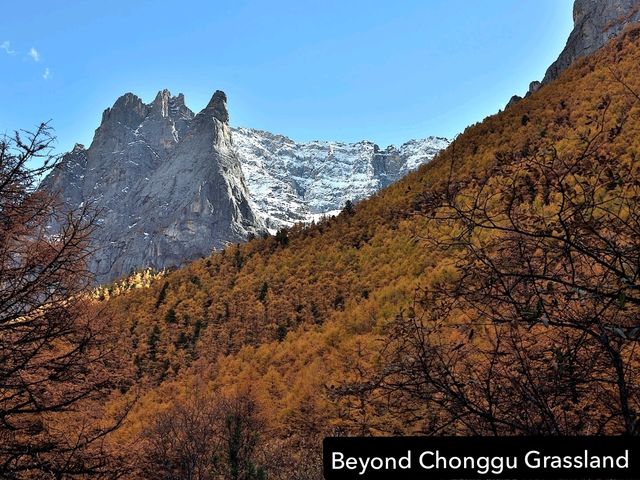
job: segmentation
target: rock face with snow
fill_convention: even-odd
[[[544,77],[543,84],[555,79],[577,59],[593,53],[602,47],[607,41],[621,32],[625,25],[629,23],[640,21],[640,0],[575,0],[573,11],[574,26],[566,45],[556,61],[548,69]]]
[[[98,282],[107,282],[142,267],[165,268],[205,255],[229,242],[243,241],[249,233],[255,234],[264,230],[263,223],[251,205],[238,158],[233,149],[224,92],[216,92],[207,107],[196,115],[186,107],[182,94],[175,97],[165,90],[160,92],[151,104],[145,104],[136,96],[129,93],[119,98],[112,107],[104,112],[102,120],[88,149],[78,145],[64,157],[61,163],[43,182],[43,188],[59,194],[65,205],[72,209],[88,202],[99,211],[98,226],[91,240],[96,251],[89,262]]]
[[[372,142],[345,143],[320,141],[297,143],[284,136],[246,128],[230,129],[225,93],[217,91],[207,106],[197,116],[186,106],[183,94],[174,97],[163,89],[149,105],[130,92],[122,96],[105,112],[89,148],[79,145],[65,155],[61,163],[43,182],[43,188],[58,194],[65,205],[71,209],[87,204],[99,210],[98,227],[91,240],[96,251],[89,264],[99,283],[108,282],[143,267],[166,268],[206,255],[228,243],[242,241],[248,236],[312,220],[341,209],[347,200],[358,201],[374,193],[430,159],[449,142],[443,138],[431,137],[381,149]]]
[[[370,141],[351,143],[320,141],[297,143],[284,136],[247,128],[235,128],[232,132],[235,148],[239,157],[251,196],[268,227],[272,230],[317,218],[325,214],[340,210],[348,199],[355,202],[373,194],[434,157],[436,153],[448,145],[448,139],[436,137],[410,141],[398,147],[390,146],[383,150]]]

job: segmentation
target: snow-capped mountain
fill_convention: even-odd
[[[339,211],[348,199],[355,202],[368,197],[434,157],[440,150],[448,146],[449,142],[446,138],[436,137],[408,141],[399,147],[390,146],[382,150],[373,142],[365,141],[350,143],[327,141],[317,141],[298,143],[284,136],[248,128],[232,128],[232,136],[235,150],[241,163],[246,182],[257,211],[271,230],[311,220]]]
[[[240,164],[232,145],[225,94],[218,90],[203,110],[196,115],[185,105],[183,95],[173,96],[165,89],[148,105],[131,93],[123,95],[105,112],[89,148],[77,145],[43,182],[42,188],[59,195],[67,208],[73,209],[89,204],[98,211],[98,228],[92,234],[92,246],[95,251],[88,262],[99,283],[107,282],[144,267],[159,269],[180,265],[187,261],[203,256],[231,242],[244,241],[249,234],[258,234],[266,230],[261,218],[253,209]]]
[[[297,143],[283,136],[246,128],[230,128],[225,93],[218,91],[201,113],[195,114],[185,104],[183,95],[173,96],[163,89],[149,105],[130,92],[122,96],[105,112],[89,148],[77,145],[44,181],[42,188],[58,194],[69,209],[91,204],[99,210],[98,227],[92,238],[95,253],[89,263],[99,282],[107,282],[144,267],[167,268],[203,256],[229,243],[242,241],[250,235],[309,221],[340,210],[347,200],[358,201],[395,181],[410,170],[427,161],[448,144],[447,139],[431,137],[382,150],[372,142],[364,141],[356,143],[316,142]]]

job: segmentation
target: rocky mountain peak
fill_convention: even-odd
[[[307,222],[340,210],[347,200],[357,201],[369,196],[430,159],[449,144],[447,140],[433,137],[410,141],[398,147],[381,148],[370,140],[353,143],[321,141],[298,143],[284,136],[256,130],[230,127],[226,93],[217,90],[205,108],[196,116],[185,104],[184,94],[173,95],[164,88],[149,105],[131,93],[122,96],[107,110],[89,148],[78,145],[64,157],[59,166],[44,180],[44,188],[60,194],[70,209],[89,202],[99,208],[98,226],[91,239],[96,250],[88,264],[99,282],[107,282],[143,267],[164,268],[175,266],[265,231],[265,226],[273,231],[300,222]]]
[[[307,222],[319,219],[324,215],[338,214],[348,200],[356,202],[370,196],[424,163],[428,162],[442,149],[448,147],[448,139],[433,137],[409,141],[401,145],[382,148],[372,141],[364,140],[353,143],[330,141],[297,142],[285,136],[248,128],[233,128],[231,132],[233,149],[240,160],[249,191],[260,215],[272,232],[299,222]]]
[[[608,40],[620,33],[627,24],[640,21],[640,0],[575,0],[573,11],[574,26],[566,45],[556,61],[548,68],[542,83],[547,83],[555,79],[577,59],[593,53],[606,44]]]
[[[168,89],[159,91],[151,103],[146,104],[136,95],[128,93],[117,99],[111,108],[107,109],[88,149],[78,145],[64,157],[59,166],[43,181],[43,189],[59,194],[69,208],[75,208],[88,202],[96,205],[100,212],[91,242],[95,252],[89,260],[89,268],[94,272],[99,283],[110,281],[143,267],[166,268],[203,256],[229,243],[238,242],[263,231],[263,223],[250,201],[239,159],[232,149],[225,93],[217,91],[196,122],[193,112],[184,104],[184,95],[172,96]]]
[[[179,110],[185,110],[191,112],[191,117],[192,115],[193,117],[193,112],[189,109],[186,106],[185,101],[185,97],[183,93],[178,93],[178,95],[174,97],[171,97],[170,101],[173,108]]]
[[[124,125],[132,127],[136,126],[145,118],[148,113],[148,108],[139,97],[132,93],[126,93],[117,99],[113,106],[104,110],[102,117],[102,124],[109,122],[118,122]]]
[[[227,124],[229,123],[229,116],[227,108],[227,97],[225,93],[220,90],[216,90],[211,99],[205,108],[201,113],[211,115],[222,123]]]
[[[151,105],[155,109],[160,112],[161,116],[165,117],[169,116],[169,103],[171,99],[171,94],[169,90],[165,89],[159,91]]]

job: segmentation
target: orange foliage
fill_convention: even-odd
[[[485,178],[489,169],[509,153],[526,153],[541,137],[552,143],[560,154],[574,153],[591,124],[591,115],[606,96],[614,112],[630,101],[630,93],[613,77],[620,76],[638,92],[640,88],[640,30],[633,28],[595,55],[579,61],[559,79],[514,106],[466,129],[443,154],[397,183],[355,206],[353,214],[346,212],[315,225],[295,227],[275,237],[260,238],[243,245],[234,245],[151,282],[149,288],[133,289],[105,303],[127,338],[128,359],[135,374],[129,384],[142,387],[143,397],[121,437],[134,439],[154,412],[163,411],[174,398],[186,395],[195,379],[205,380],[210,393],[224,395],[249,387],[261,411],[272,446],[277,444],[289,461],[289,478],[296,478],[293,471],[306,478],[319,478],[318,461],[321,438],[328,433],[397,434],[420,432],[421,426],[413,423],[410,413],[399,414],[386,406],[385,399],[353,398],[348,402],[335,400],[332,391],[338,384],[367,380],[379,366],[379,353],[390,324],[401,311],[409,309],[417,288],[432,285],[453,274],[450,258],[430,252],[420,237],[440,235],[418,212],[426,194],[451,179]],[[625,131],[610,144],[611,153],[625,162],[636,162],[640,151],[640,111],[636,105],[631,108]],[[416,405],[416,409],[428,410],[428,405]]]

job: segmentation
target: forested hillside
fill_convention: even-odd
[[[203,472],[222,464],[246,478],[320,478],[321,438],[328,434],[389,434],[494,433],[499,434],[636,433],[638,402],[636,358],[639,259],[640,129],[640,28],[628,30],[595,55],[579,61],[561,77],[515,105],[468,128],[436,159],[369,199],[344,209],[338,217],[231,247],[153,280],[149,287],[103,293],[98,305],[122,332],[121,356],[128,383],[112,406],[139,397],[123,427],[112,437],[111,449],[126,459],[139,477],[162,471],[155,478],[187,478],[179,473],[186,463]]]

